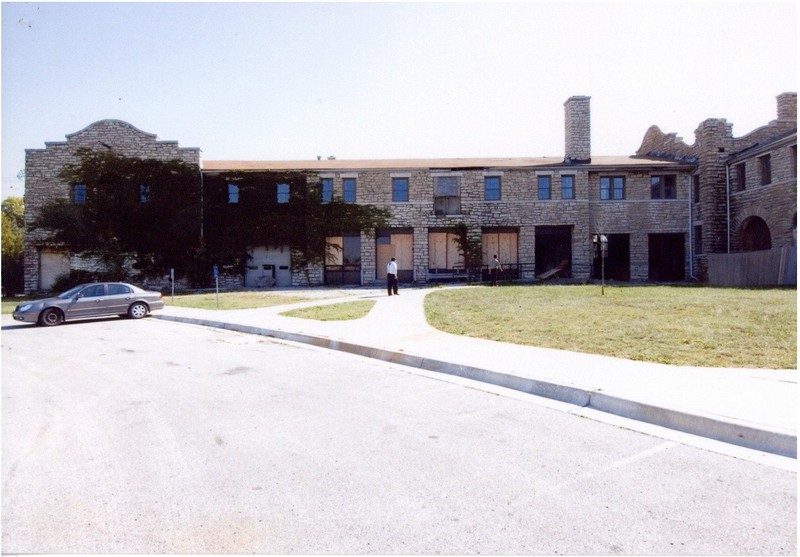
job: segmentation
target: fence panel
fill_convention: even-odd
[[[724,286],[755,286],[796,285],[796,246],[759,251],[725,254],[707,254],[709,283],[713,285]]]

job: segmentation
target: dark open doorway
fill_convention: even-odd
[[[535,264],[536,274],[539,275],[553,269],[561,267],[560,277],[567,278],[571,277],[572,245],[572,226],[535,226]]]
[[[630,236],[627,234],[608,234],[608,254],[605,260],[603,270],[603,263],[598,253],[593,261],[592,278],[598,280],[604,277],[608,280],[623,281],[630,281]]]
[[[673,282],[685,280],[685,236],[681,233],[668,233],[664,234],[649,234],[649,280],[657,282]]]

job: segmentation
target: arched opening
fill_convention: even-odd
[[[766,250],[771,249],[771,236],[769,228],[765,221],[759,217],[750,217],[742,224],[742,252]]]

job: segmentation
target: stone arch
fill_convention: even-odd
[[[740,230],[740,234],[742,245],[742,251],[747,252],[771,249],[772,245],[771,233],[768,225],[761,217],[755,216],[751,216],[743,221]]]

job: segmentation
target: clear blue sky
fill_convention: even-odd
[[[121,119],[164,140],[178,140],[182,146],[203,148],[203,159],[311,159],[335,155],[338,159],[495,156],[562,156],[564,152],[563,102],[571,95],[591,95],[593,155],[632,155],[652,123],[693,143],[696,126],[710,116],[728,119],[738,137],[775,118],[776,94],[797,90],[797,9],[794,2],[663,2],[410,3],[2,3],[2,196],[22,195],[25,183],[15,177],[24,167],[24,149],[42,147],[103,118]]]

